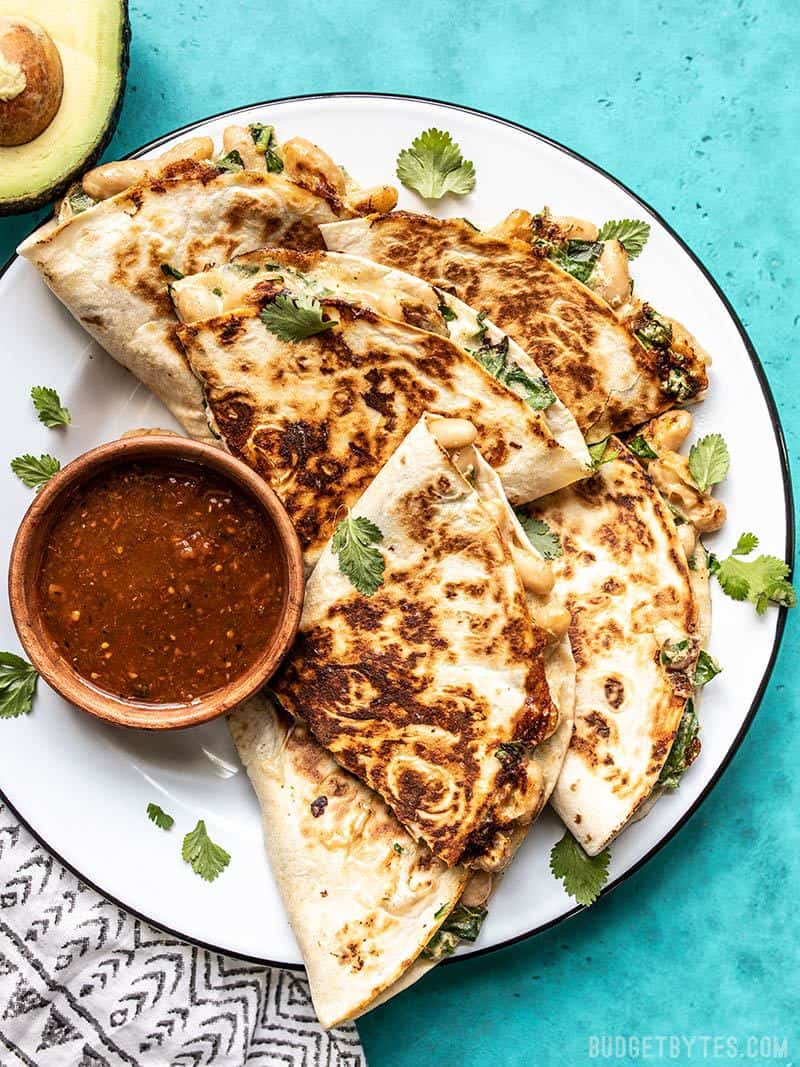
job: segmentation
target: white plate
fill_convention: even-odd
[[[40,682],[33,714],[0,724],[0,785],[9,803],[43,842],[86,881],[156,925],[218,950],[260,961],[296,965],[301,959],[264,855],[258,808],[224,725],[219,722],[180,733],[150,734],[114,729],[70,707]],[[639,292],[686,325],[715,358],[709,399],[696,410],[696,432],[722,431],[732,452],[731,475],[720,494],[730,511],[726,531],[711,543],[724,552],[741,532],[755,526],[766,552],[792,551],[789,477],[777,417],[760,365],[739,323],[711,278],[658,216],[606,174],[561,147],[510,123],[460,108],[411,98],[357,95],[291,99],[252,107],[186,128],[219,135],[228,122],[269,121],[283,137],[300,134],[326,147],[364,186],[392,179],[397,152],[432,124],[449,130],[477,168],[478,182],[472,195],[438,204],[440,213],[465,215],[479,225],[494,224],[512,208],[550,206],[559,213],[602,219],[632,217],[649,220],[652,235],[634,270]],[[0,550],[7,560],[15,529],[32,496],[9,471],[8,460],[22,451],[51,451],[64,462],[132,427],[174,425],[162,407],[84,334],[25,261],[13,260],[0,279],[0,347],[5,375],[2,435]],[[767,680],[782,629],[783,614],[773,609],[758,619],[751,605],[731,602],[716,590],[712,651],[725,667],[702,700],[703,752],[676,794],[665,798],[612,847],[611,886],[662,845],[710,790],[747,729]],[[501,886],[473,954],[540,930],[576,910],[549,872],[547,854],[562,830],[549,811],[535,826]],[[211,886],[199,880],[179,857],[180,838],[200,817],[233,857],[229,869]],[[74,425],[65,431],[49,431],[38,423],[27,395],[34,384],[55,386],[73,414]],[[153,799],[177,817],[171,833],[160,832],[146,818],[145,807]],[[0,648],[19,649],[5,602],[0,609]],[[424,211],[427,205],[403,189],[400,206]],[[159,149],[186,134],[184,129],[158,142]]]

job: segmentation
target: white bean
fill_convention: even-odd
[[[442,417],[430,419],[428,423],[428,428],[442,448],[448,451],[453,451],[461,449],[473,444],[477,438],[477,429],[468,419]]]
[[[546,596],[552,590],[554,583],[554,576],[548,563],[536,556],[533,552],[512,546],[511,550],[513,559],[523,585],[528,591],[541,596]]]
[[[284,142],[281,148],[285,175],[288,179],[314,191],[319,189],[333,191],[341,200],[345,199],[346,192],[344,175],[341,170],[321,148],[304,138],[297,137]]]
[[[617,239],[604,241],[603,250],[598,260],[592,279],[592,287],[611,307],[618,307],[629,299],[631,291],[631,281],[628,263],[628,257],[622,244]]]
[[[245,126],[228,126],[223,132],[223,145],[224,153],[227,154],[233,150],[237,151],[241,157],[246,169],[262,171],[266,171],[266,164],[265,155],[258,152],[250,132]]]
[[[591,241],[596,241],[599,232],[597,226],[589,221],[570,216],[553,216],[548,220],[557,226],[563,231],[566,238]]]
[[[96,200],[103,200],[119,193],[137,183],[146,179],[150,174],[152,163],[142,160],[124,160],[104,164],[91,170],[85,174],[82,180],[82,185],[85,192]]]
[[[202,286],[194,283],[174,291],[173,301],[181,321],[188,324],[220,315],[224,307],[224,300]]]
[[[158,157],[157,163],[159,170],[174,162],[190,159],[197,161],[210,160],[214,152],[214,144],[211,137],[195,137],[181,142],[166,151]]]
[[[359,214],[387,213],[392,211],[397,204],[398,194],[396,187],[388,185],[382,185],[362,189],[354,188],[348,193],[347,204],[350,209]]]
[[[548,633],[554,641],[559,639],[567,633],[571,622],[571,616],[569,612],[563,605],[553,602],[549,602],[541,606],[533,606],[529,604],[529,609],[532,619],[537,626]]]

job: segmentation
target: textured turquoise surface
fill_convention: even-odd
[[[211,112],[273,97],[334,90],[389,91],[431,96],[484,109],[538,129],[598,162],[649,201],[690,244],[724,288],[748,329],[775,392],[792,454],[800,434],[795,347],[798,343],[798,60],[800,29],[796,5],[788,2],[601,2],[366,3],[353,0],[288,4],[140,0],[132,5],[133,40],[128,95],[110,155],[124,153],[165,131]],[[800,1062],[800,923],[797,905],[800,870],[797,663],[800,646],[800,609],[790,621],[775,674],[751,731],[722,780],[698,813],[657,857],[592,910],[527,942],[470,963],[448,966],[359,1024],[371,1067],[561,1064],[572,1067],[590,1062],[590,1035],[777,1036],[788,1040],[788,1052],[746,1062]],[[0,220],[0,258],[5,258],[33,219]],[[699,1042],[664,1061],[686,1063],[713,1058],[714,1045]],[[632,1050],[605,1063],[657,1062],[655,1044],[644,1057]]]

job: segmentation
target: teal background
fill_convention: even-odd
[[[748,330],[773,386],[792,455],[800,433],[795,346],[798,338],[797,232],[798,156],[798,9],[794,3],[668,2],[445,2],[369,4],[354,0],[288,3],[139,0],[131,5],[133,36],[127,98],[109,157],[120,155],[172,128],[225,108],[292,94],[341,90],[387,91],[429,96],[483,109],[530,126],[586,155],[634,189],[672,224],[721,283]],[[614,1063],[647,1062],[633,1057],[590,1060],[589,1035],[775,1035],[788,1041],[788,1058],[766,1057],[752,1063],[800,1063],[800,923],[797,906],[800,856],[796,665],[800,647],[800,613],[790,618],[776,670],[754,725],[724,777],[700,811],[658,856],[587,913],[524,943],[469,963],[441,968],[422,984],[362,1020],[359,1027],[371,1067]],[[0,219],[0,260],[7,258],[34,218]],[[686,1051],[668,1062],[697,1062],[703,1055],[698,1044],[691,1059]]]

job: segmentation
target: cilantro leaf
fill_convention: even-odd
[[[174,818],[163,810],[160,806],[150,801],[147,806],[147,816],[155,825],[164,830],[169,830],[174,823]]]
[[[191,865],[195,873],[208,882],[214,881],[230,862],[230,854],[211,840],[207,832],[204,820],[200,819],[193,830],[185,835],[182,846],[182,858]]]
[[[42,454],[39,458],[27,453],[12,460],[10,465],[13,472],[23,483],[27,488],[35,488],[37,493],[61,467],[60,461],[47,454]]]
[[[599,467],[618,458],[619,454],[615,449],[610,448],[610,436],[593,444],[588,445],[588,450],[592,466],[592,470],[597,471]]]
[[[505,336],[496,345],[484,340],[480,348],[472,353],[488,373],[508,389],[516,394],[535,410],[544,410],[552,405],[557,399],[545,377],[531,378],[509,355],[509,337]],[[485,332],[487,328],[478,314],[479,330]]]
[[[448,193],[463,195],[474,189],[476,180],[474,164],[464,160],[459,147],[448,132],[432,128],[419,135],[412,143],[411,148],[404,149],[398,154],[396,171],[398,179],[406,186],[415,190],[425,199],[439,199]]]
[[[323,319],[323,309],[316,299],[292,298],[286,294],[280,294],[260,312],[260,319],[268,329],[282,340],[290,342],[296,342],[321,333],[334,326],[334,322]]]
[[[170,264],[166,263],[162,263],[160,267],[161,271],[165,276],[179,281],[185,277],[184,273],[179,270]]]
[[[442,301],[437,307],[445,322],[450,322],[456,319],[457,315],[449,305]]]
[[[566,831],[562,839],[553,846],[550,856],[550,869],[555,877],[563,881],[566,892],[574,898],[579,904],[590,905],[595,901],[608,878],[608,867],[611,853],[607,847],[595,857],[589,857],[570,832]]]
[[[730,464],[730,458],[728,449],[723,437],[718,432],[703,437],[693,444],[690,450],[688,462],[689,470],[700,492],[705,493],[714,485],[723,481],[727,475]]]
[[[35,386],[31,390],[31,397],[40,421],[48,428],[53,428],[64,425],[68,425],[71,421],[71,417],[67,408],[62,406],[57,391],[49,387]]]
[[[552,531],[545,521],[529,515],[520,509],[515,509],[515,513],[522,526],[527,537],[533,547],[542,555],[545,560],[551,560],[563,556],[563,551],[558,534]]]
[[[709,572],[716,576],[723,591],[734,600],[749,600],[755,605],[758,614],[764,614],[770,602],[789,608],[794,607],[796,603],[795,590],[788,579],[789,565],[782,560],[770,555],[764,555],[748,560],[741,558],[750,554],[758,545],[758,538],[750,533],[741,535],[730,556],[722,560],[713,555],[709,554]]]
[[[33,698],[39,674],[33,666],[19,656],[9,652],[0,652],[0,718],[15,718],[31,711]]]
[[[340,572],[348,577],[357,590],[367,596],[372,596],[383,582],[385,562],[381,551],[374,546],[383,539],[383,534],[375,524],[365,517],[354,517],[349,513],[337,526],[331,541],[331,551],[338,556]]]
[[[701,747],[698,735],[700,727],[694,708],[694,702],[690,699],[686,703],[672,746],[659,776],[658,783],[662,788],[673,790],[677,788],[684,773],[697,757]]]
[[[714,659],[707,651],[701,650],[698,657],[695,670],[694,682],[695,688],[700,688],[714,679],[722,670]]]
[[[602,242],[577,239],[571,239],[560,245],[552,246],[549,257],[559,267],[584,284],[588,283],[603,250]]]
[[[244,163],[238,150],[233,149],[218,160],[216,162],[215,166],[219,169],[226,172],[236,172],[244,170]]]
[[[657,454],[641,433],[631,438],[627,443],[628,449],[636,456],[641,459],[649,460],[658,458]]]
[[[732,551],[732,555],[739,556],[745,556],[758,547],[759,541],[758,537],[752,533],[743,533],[739,538],[736,545]]]
[[[598,240],[603,241],[613,239],[619,240],[631,260],[636,258],[642,251],[650,235],[650,224],[639,220],[624,219],[606,221],[600,229],[598,235]]]

